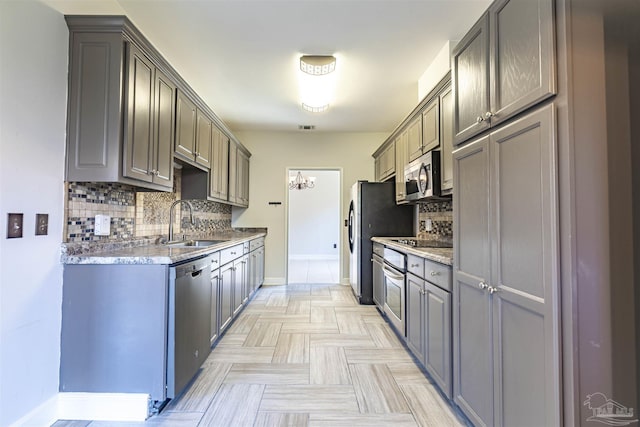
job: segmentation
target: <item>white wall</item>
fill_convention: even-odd
[[[440,81],[451,68],[451,53],[457,44],[457,41],[448,40],[443,46],[439,52],[422,75],[418,80],[418,102],[420,102]]]
[[[63,224],[63,181],[66,116],[68,31],[63,16],[39,2],[27,1],[1,1],[0,6],[0,199],[0,426],[9,425],[58,392],[62,282],[62,266],[59,261]],[[8,212],[24,214],[24,237],[20,239],[6,239]],[[49,235],[35,236],[35,213],[49,213]]]
[[[288,250],[290,259],[338,259],[341,227],[340,170],[300,170],[305,177],[312,176],[316,177],[314,188],[302,190],[289,190],[289,233],[288,237],[289,245]],[[295,177],[299,169],[293,169],[290,173],[290,177]]]
[[[312,168],[343,168],[341,210],[341,221],[345,219],[348,213],[349,193],[351,185],[358,179],[374,180],[373,159],[371,155],[387,137],[389,133],[338,133],[268,132],[233,132],[252,153],[250,171],[250,205],[248,209],[233,209],[232,226],[237,227],[249,227],[260,226],[269,228],[266,240],[266,283],[284,283],[286,264],[286,211],[287,167]],[[346,228],[342,227],[342,278],[348,278],[348,243]],[[273,206],[267,205],[271,201],[280,201],[283,205]]]

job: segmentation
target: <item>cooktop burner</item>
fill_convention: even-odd
[[[451,248],[452,244],[448,242],[439,241],[433,240],[428,240],[406,239],[395,239],[396,243],[404,244],[412,247],[421,248],[431,247],[434,248]]]

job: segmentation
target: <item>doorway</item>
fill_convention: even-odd
[[[340,283],[341,228],[340,223],[341,191],[341,169],[300,169],[288,168],[289,182],[299,179],[298,174],[308,186],[304,189],[304,184],[288,190],[288,233],[287,284],[314,283],[327,283],[336,284]]]

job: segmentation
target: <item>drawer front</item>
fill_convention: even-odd
[[[451,292],[452,288],[452,270],[451,266],[445,265],[440,263],[424,259],[424,278],[428,281],[450,292]]]
[[[379,255],[380,257],[384,257],[384,245],[374,242],[373,245],[373,253]]]
[[[211,259],[211,268],[212,274],[213,276],[213,272],[221,266],[220,259],[220,252],[216,252],[210,255]]]
[[[221,250],[220,255],[220,265],[223,265],[243,255],[243,244],[240,244]]]
[[[408,254],[407,257],[407,271],[421,278],[425,278],[425,260],[422,258],[414,255]]]
[[[249,253],[250,249],[250,242],[244,242],[242,245],[243,249],[243,253],[245,254]]]
[[[261,238],[254,239],[250,241],[250,251],[252,251],[262,246],[264,246],[264,237],[259,237]]]

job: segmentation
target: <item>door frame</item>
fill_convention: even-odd
[[[290,226],[289,211],[290,204],[289,191],[289,176],[292,171],[335,171],[339,173],[339,202],[340,208],[339,217],[342,218],[342,209],[344,208],[343,167],[315,167],[286,167],[285,172],[285,223],[285,255],[284,259],[285,267],[285,285],[289,285],[289,230]],[[338,284],[341,284],[343,276],[343,259],[344,255],[343,244],[343,236],[344,230],[341,226],[341,218],[338,223],[339,233],[338,231],[339,267],[339,273]]]

